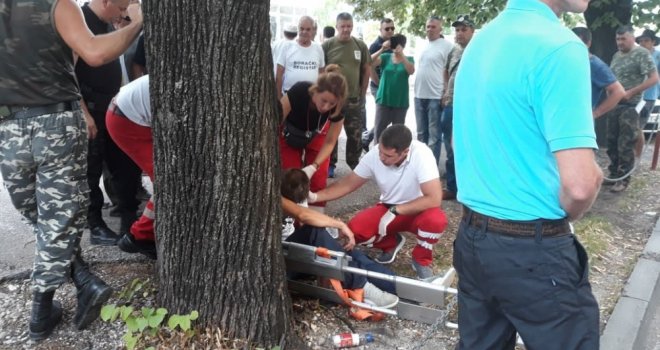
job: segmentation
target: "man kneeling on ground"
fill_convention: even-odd
[[[375,180],[381,192],[379,203],[358,213],[348,224],[349,228],[354,231],[356,242],[382,249],[383,254],[375,260],[385,265],[393,262],[398,251],[403,247],[406,239],[399,233],[405,231],[414,233],[417,237],[417,243],[412,253],[412,266],[420,279],[428,279],[432,277],[433,246],[439,239],[447,224],[445,215],[441,208],[442,192],[438,169],[432,151],[424,144],[412,139],[412,133],[405,125],[397,124],[387,128],[380,137],[379,144],[365,155],[351,174],[341,179],[318,193],[310,193],[310,202],[335,200],[354,191],[371,179]]]
[[[283,176],[281,188],[283,212],[299,223],[297,227],[289,220],[285,219],[286,223],[283,228],[283,237],[285,241],[326,248],[330,250],[341,252],[348,251],[347,253],[353,259],[347,264],[352,267],[373,271],[390,275],[395,275],[391,270],[373,261],[363,253],[353,249],[355,242],[353,233],[345,223],[337,219],[328,216],[306,207],[306,199],[309,192],[309,180],[306,174],[300,169],[288,169]],[[395,285],[391,282],[348,273],[342,283],[342,287],[350,290],[363,289],[365,302],[379,307],[390,308],[395,306],[399,300],[395,294]],[[336,228],[345,241],[343,246],[328,233],[327,228]]]

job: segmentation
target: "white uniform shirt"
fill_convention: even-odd
[[[377,146],[373,148],[362,158],[357,166],[354,170],[355,174],[363,178],[375,180],[381,192],[380,201],[384,203],[396,205],[406,203],[416,199],[422,196],[420,184],[439,178],[439,174],[435,159],[431,150],[424,144],[416,140],[413,140],[407,157],[400,166],[385,166],[379,158],[379,150]]]
[[[277,59],[277,65],[284,67],[284,73],[282,86],[283,92],[288,91],[296,82],[305,81],[315,83],[319,74],[319,69],[325,67],[324,55],[322,47],[318,43],[312,42],[310,46],[306,47],[301,46],[297,41],[293,41],[282,46],[279,57]]]
[[[149,84],[149,76],[145,75],[137,79],[122,87],[116,97],[115,101],[120,110],[124,113],[127,118],[133,122],[142,126],[151,127],[152,123],[152,117],[150,105]]]
[[[415,98],[428,99],[441,99],[444,88],[444,84],[443,77],[445,64],[453,45],[442,37],[433,41],[431,41],[418,59],[418,64],[415,73]]]

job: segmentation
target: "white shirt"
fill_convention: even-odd
[[[354,170],[355,174],[363,178],[375,180],[381,192],[380,201],[384,203],[396,205],[406,203],[423,196],[420,185],[426,182],[439,178],[439,174],[434,155],[429,147],[417,140],[413,140],[407,157],[400,166],[385,166],[379,158],[379,151],[378,147],[374,147],[362,158],[357,166]]]
[[[274,43],[271,48],[272,52],[273,63],[274,71],[274,76],[276,76],[277,68],[277,60],[280,54],[283,47],[287,44],[294,41],[291,39],[284,38]]]
[[[151,127],[152,123],[152,117],[150,105],[149,84],[149,75],[145,75],[121,87],[121,88],[116,97],[115,101],[120,110],[124,113],[127,118],[133,122],[142,126]]]
[[[312,42],[310,46],[306,47],[301,46],[297,41],[293,41],[282,46],[279,57],[277,59],[277,65],[284,67],[284,71],[282,88],[283,92],[287,91],[296,83],[300,81],[316,82],[319,74],[319,69],[325,67],[324,55],[322,47],[318,43]]]
[[[444,84],[443,77],[445,64],[453,45],[442,37],[430,42],[417,60],[418,64],[415,73],[416,77],[415,82],[415,98],[430,99],[441,99],[444,88]]]

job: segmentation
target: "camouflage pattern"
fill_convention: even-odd
[[[0,105],[23,106],[37,106],[54,104],[64,101],[80,100],[79,90],[73,72],[73,53],[56,32],[52,22],[51,13],[55,0],[14,0],[7,2],[0,2],[0,78]]]
[[[449,77],[442,100],[442,103],[446,106],[453,105],[454,87],[454,83],[457,70],[459,64],[463,54],[464,48],[457,44],[455,44],[453,48],[450,52],[446,63],[445,68],[449,73]]]
[[[614,55],[610,66],[616,78],[623,86],[625,90],[629,90],[643,83],[647,76],[657,69],[649,51],[644,48],[636,46],[626,54],[618,50]],[[625,102],[631,104],[636,104],[641,100],[642,91]]]
[[[343,110],[343,113],[345,117],[343,126],[347,136],[346,147],[346,162],[351,169],[355,168],[359,162],[360,157],[362,153],[362,147],[361,138],[363,125],[362,122],[362,116],[365,111],[365,99],[361,99],[355,103],[347,103]]]
[[[32,278],[34,283],[34,291],[41,292],[53,290],[68,280],[70,263],[74,253],[78,252],[80,239],[86,219],[85,216],[88,203],[88,187],[86,174],[87,164],[87,131],[81,110],[76,110],[23,119],[10,119],[0,122],[0,170],[13,204],[33,229],[36,237],[36,253]]]
[[[635,160],[634,150],[639,130],[639,116],[633,107],[620,105],[607,115],[607,128],[608,132],[607,139],[607,153],[610,159],[609,169],[611,178],[617,178],[624,175],[633,168]],[[630,177],[625,180],[629,181]]]

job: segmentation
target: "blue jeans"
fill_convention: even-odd
[[[471,214],[467,214],[460,223],[454,246],[453,264],[458,274],[458,299],[459,313],[458,318],[460,341],[457,349],[514,349],[517,330],[528,349],[562,350],[567,349],[599,349],[599,310],[588,280],[588,264],[586,252],[573,234],[553,237],[542,237],[538,231],[536,237],[507,236],[489,231],[487,227],[480,228],[470,225]]]
[[[417,140],[428,145],[431,149],[436,159],[436,163],[440,160],[442,138],[441,127],[441,122],[442,108],[440,99],[426,99],[414,98],[417,129]]]
[[[325,228],[321,228],[305,225],[296,229],[285,241],[292,242],[319,247],[323,247],[334,251],[343,252],[345,251],[338,241],[331,237],[328,233]],[[392,294],[396,294],[396,288],[393,282],[383,280],[350,273],[345,273],[345,279],[342,283],[342,286],[347,289],[356,289],[363,288],[366,282],[370,282],[380,289]],[[346,253],[353,258],[348,264],[348,266],[395,276],[394,272],[385,266],[378,263],[372,260],[364,253],[354,248],[352,251]],[[294,279],[301,278],[302,274],[290,273],[288,277]]]
[[[441,127],[442,131],[442,137],[444,141],[445,149],[447,154],[447,158],[445,166],[446,171],[445,173],[447,190],[457,194],[457,188],[454,164],[454,154],[452,144],[453,110],[453,105],[447,105],[444,109],[442,115]]]

